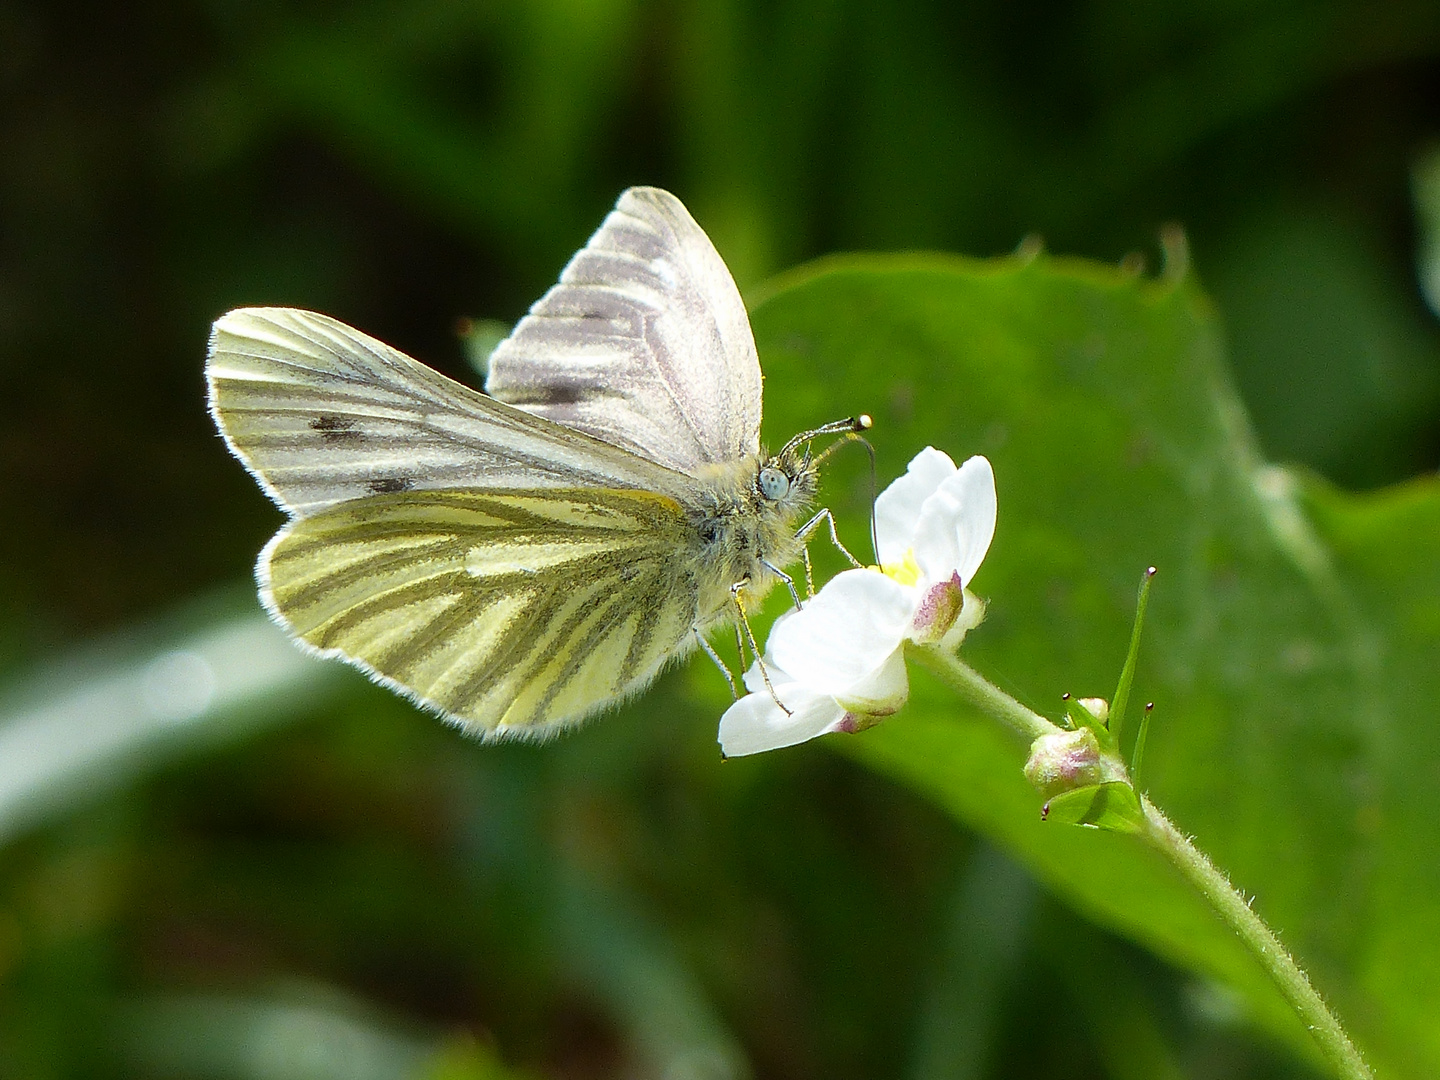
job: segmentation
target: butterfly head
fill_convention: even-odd
[[[863,415],[836,422],[796,435],[774,456],[762,455],[755,479],[755,490],[763,504],[771,504],[783,509],[808,505],[817,488],[819,464],[835,449],[871,426],[871,417]],[[826,434],[839,434],[849,437],[839,440],[816,455],[812,455],[811,444],[815,438]]]
[[[783,511],[808,505],[814,495],[818,478],[817,463],[807,451],[788,448],[779,454],[772,456],[762,456],[754,480],[755,491],[762,506],[772,506]]]

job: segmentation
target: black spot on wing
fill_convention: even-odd
[[[594,386],[588,384],[557,382],[517,389],[508,393],[506,399],[511,405],[563,405],[574,404],[587,398],[601,396]]]
[[[361,434],[355,427],[355,420],[349,417],[327,414],[318,416],[310,421],[309,426],[320,434],[324,442],[331,443],[360,439]]]
[[[411,478],[403,477],[394,477],[390,478],[377,478],[367,481],[367,489],[374,494],[393,494],[409,490],[414,487],[414,482]]]

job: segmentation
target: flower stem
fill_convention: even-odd
[[[1302,970],[1266,924],[1210,859],[1185,837],[1145,795],[1140,796],[1145,824],[1139,836],[1180,871],[1187,881],[1200,892],[1256,958],[1309,1031],[1338,1075],[1349,1080],[1372,1080],[1373,1075],[1349,1037]]]
[[[940,678],[963,698],[978,709],[1004,724],[1029,742],[1040,736],[1061,732],[1061,728],[1028,708],[993,684],[953,654],[937,646],[907,643],[907,654]]]
[[[1322,1053],[1344,1080],[1373,1080],[1373,1075],[1342,1027],[1293,958],[1222,872],[1144,796],[1140,796],[1144,822],[1138,836],[1171,863],[1243,942],[1317,1041]],[[957,657],[936,646],[907,645],[908,654],[954,689],[963,699],[1029,741],[1062,730],[997,687]]]

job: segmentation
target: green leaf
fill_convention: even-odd
[[[1194,281],[1147,281],[1087,262],[1049,258],[988,261],[908,256],[828,260],[779,281],[753,315],[767,377],[767,418],[772,437],[831,417],[871,412],[882,478],[895,477],[926,443],[960,457],[983,452],[995,463],[1000,512],[993,548],[973,587],[990,601],[988,620],[964,644],[965,659],[1034,707],[1111,688],[1132,624],[1136,567],[1163,566],[1166,586],[1153,595],[1134,685],[1165,710],[1166,722],[1150,732],[1145,762],[1150,794],[1232,877],[1306,967],[1383,1075],[1421,1077],[1440,1072],[1440,729],[1440,485],[1433,477],[1375,496],[1350,496],[1263,462],[1228,380],[1218,320]],[[827,742],[922,792],[1013,853],[1080,911],[1204,977],[1232,985],[1256,1023],[1309,1054],[1309,1038],[1242,946],[1170,870],[1125,836],[1040,822],[1039,798],[1020,775],[1027,748],[963,707],[918,669],[908,709],[870,732]],[[845,530],[863,530],[863,499],[830,497]],[[846,492],[844,473],[828,489]]]

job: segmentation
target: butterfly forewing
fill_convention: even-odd
[[[319,650],[347,657],[427,705],[483,733],[545,733],[643,687],[669,658],[683,653],[696,618],[694,584],[675,552],[692,541],[680,506],[664,496],[622,490],[456,491],[384,494],[322,511],[291,523],[268,546],[259,566],[266,605],[299,637]]]
[[[673,494],[686,478],[634,454],[502,404],[444,376],[351,327],[318,313],[282,308],[250,308],[230,312],[215,323],[207,369],[212,414],[233,449],[283,508],[301,517],[348,500],[403,491],[466,487],[555,488],[595,487],[644,489]]]
[[[562,272],[560,282],[542,297],[491,357],[486,390],[498,399],[631,450],[675,470],[693,472],[702,465],[731,462],[757,453],[761,410],[761,374],[747,314],[735,284],[714,246],[676,197],[655,188],[633,188],[625,192],[597,232]]]

